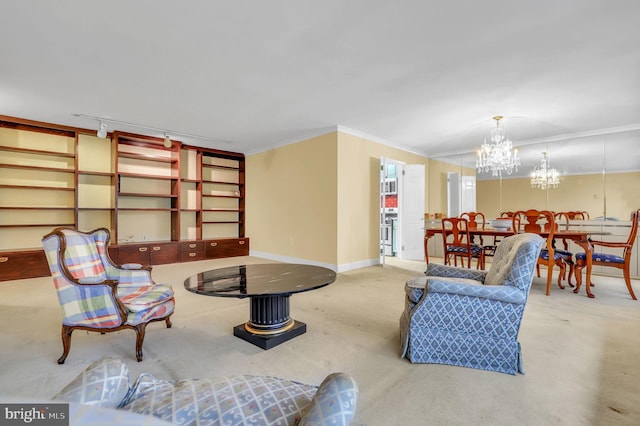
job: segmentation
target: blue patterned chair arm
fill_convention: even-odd
[[[425,272],[425,275],[430,276],[436,276],[454,278],[461,278],[474,280],[484,282],[487,272],[487,271],[469,269],[433,263],[429,263]]]
[[[519,288],[510,286],[499,286],[477,285],[472,285],[464,283],[458,283],[450,281],[439,280],[435,278],[428,279],[428,292],[453,294],[463,296],[476,297],[509,303],[520,304],[524,304],[527,299],[527,293]]]
[[[312,400],[304,412],[301,420],[299,426],[347,425],[349,425],[356,412],[357,401],[359,392],[357,384],[353,378],[344,373],[332,373],[321,383]]]

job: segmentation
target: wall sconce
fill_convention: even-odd
[[[164,136],[164,147],[169,148],[171,148],[172,144],[172,142],[168,134],[165,131]]]
[[[99,121],[99,123],[97,133],[97,137],[102,138],[106,138],[107,134],[107,124],[102,122],[103,121]]]

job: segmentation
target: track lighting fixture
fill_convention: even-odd
[[[97,135],[101,138],[105,138],[107,134],[107,123],[118,125],[125,127],[133,127],[150,131],[156,133],[156,137],[158,133],[165,135],[164,136],[163,146],[169,148],[173,145],[169,135],[176,137],[182,136],[186,138],[195,139],[217,143],[231,144],[233,141],[192,134],[168,129],[164,129],[117,120],[103,117],[80,114],[73,114],[73,116],[83,118],[94,120],[97,120],[99,124]]]
[[[97,136],[97,137],[102,138],[106,138],[107,134],[107,124],[103,122],[100,120],[98,125]]]

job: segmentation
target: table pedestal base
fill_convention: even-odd
[[[246,330],[246,324],[241,324],[234,327],[233,331],[233,335],[266,350],[270,349],[293,338],[303,334],[306,332],[306,325],[305,323],[293,320],[293,326],[286,331],[274,334],[254,334]]]

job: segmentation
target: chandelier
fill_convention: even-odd
[[[555,168],[551,168],[546,152],[543,152],[543,158],[538,167],[537,165],[531,174],[531,187],[545,190],[548,188],[555,188],[559,186],[560,180],[560,173]]]
[[[478,158],[476,162],[476,166],[477,172],[482,172],[486,173],[491,171],[493,177],[502,176],[503,171],[510,175],[514,170],[517,172],[520,161],[517,150],[513,148],[511,140],[505,137],[504,129],[499,127],[499,122],[504,116],[496,116],[492,118],[496,121],[496,126],[491,132],[491,144],[487,143],[486,137],[478,153]]]

